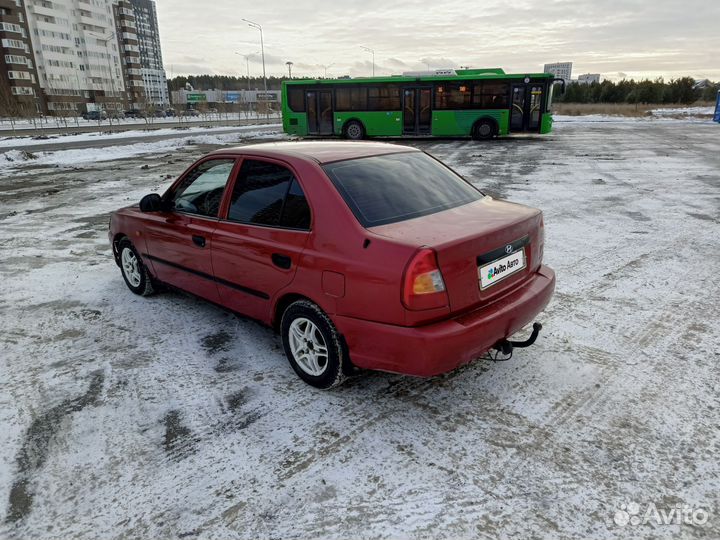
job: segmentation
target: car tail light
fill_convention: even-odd
[[[405,270],[403,282],[402,299],[404,306],[411,310],[424,310],[448,306],[448,298],[443,277],[438,265],[435,251],[429,248],[423,248],[416,253],[409,262]]]

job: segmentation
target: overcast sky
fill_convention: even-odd
[[[669,78],[685,75],[720,80],[720,0],[572,0],[437,1],[376,0],[252,0],[157,0],[162,48],[167,76],[208,73],[214,74],[245,75],[245,59],[235,53],[250,54],[250,75],[261,75],[259,32],[240,20],[245,17],[263,25],[267,75],[287,74],[286,61],[293,61],[293,76],[322,76],[326,64],[328,76],[372,74],[371,54],[361,49],[361,45],[375,49],[376,76],[411,70],[462,66],[479,67],[502,67],[509,72],[538,72],[546,62],[573,61],[573,77],[590,71],[615,80],[624,76],[638,78],[662,76]]]

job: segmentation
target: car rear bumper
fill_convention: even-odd
[[[347,342],[353,364],[362,368],[394,372],[411,375],[427,377],[447,372],[480,356],[503,338],[508,338],[534,319],[547,305],[553,293],[555,285],[555,275],[553,270],[546,266],[541,266],[534,276],[520,287],[490,304],[472,312],[446,320],[419,327],[403,327],[339,316],[335,316],[335,323]]]

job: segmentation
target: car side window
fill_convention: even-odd
[[[290,170],[283,166],[258,160],[246,159],[242,165],[231,198],[228,219],[247,223],[307,230],[310,226],[310,210],[304,193],[299,183]]]
[[[174,210],[211,217],[217,217],[225,186],[235,163],[235,159],[216,159],[205,161],[200,164],[186,176],[173,194],[172,201]]]

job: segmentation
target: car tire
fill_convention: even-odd
[[[484,119],[479,121],[474,125],[473,132],[473,138],[476,140],[485,140],[492,139],[497,133],[497,128],[496,123],[488,119]]]
[[[118,248],[120,267],[123,278],[129,289],[135,294],[142,296],[149,296],[155,292],[155,287],[151,276],[140,255],[129,240],[125,239],[118,243]]]
[[[341,336],[328,316],[320,307],[308,300],[298,300],[289,305],[283,313],[280,325],[280,329],[283,347],[289,362],[296,374],[309,385],[322,389],[329,389],[340,385],[345,379],[350,364],[348,354]]]
[[[361,140],[365,138],[365,130],[363,125],[358,121],[350,121],[345,125],[344,130],[344,135],[346,139],[353,140]]]

